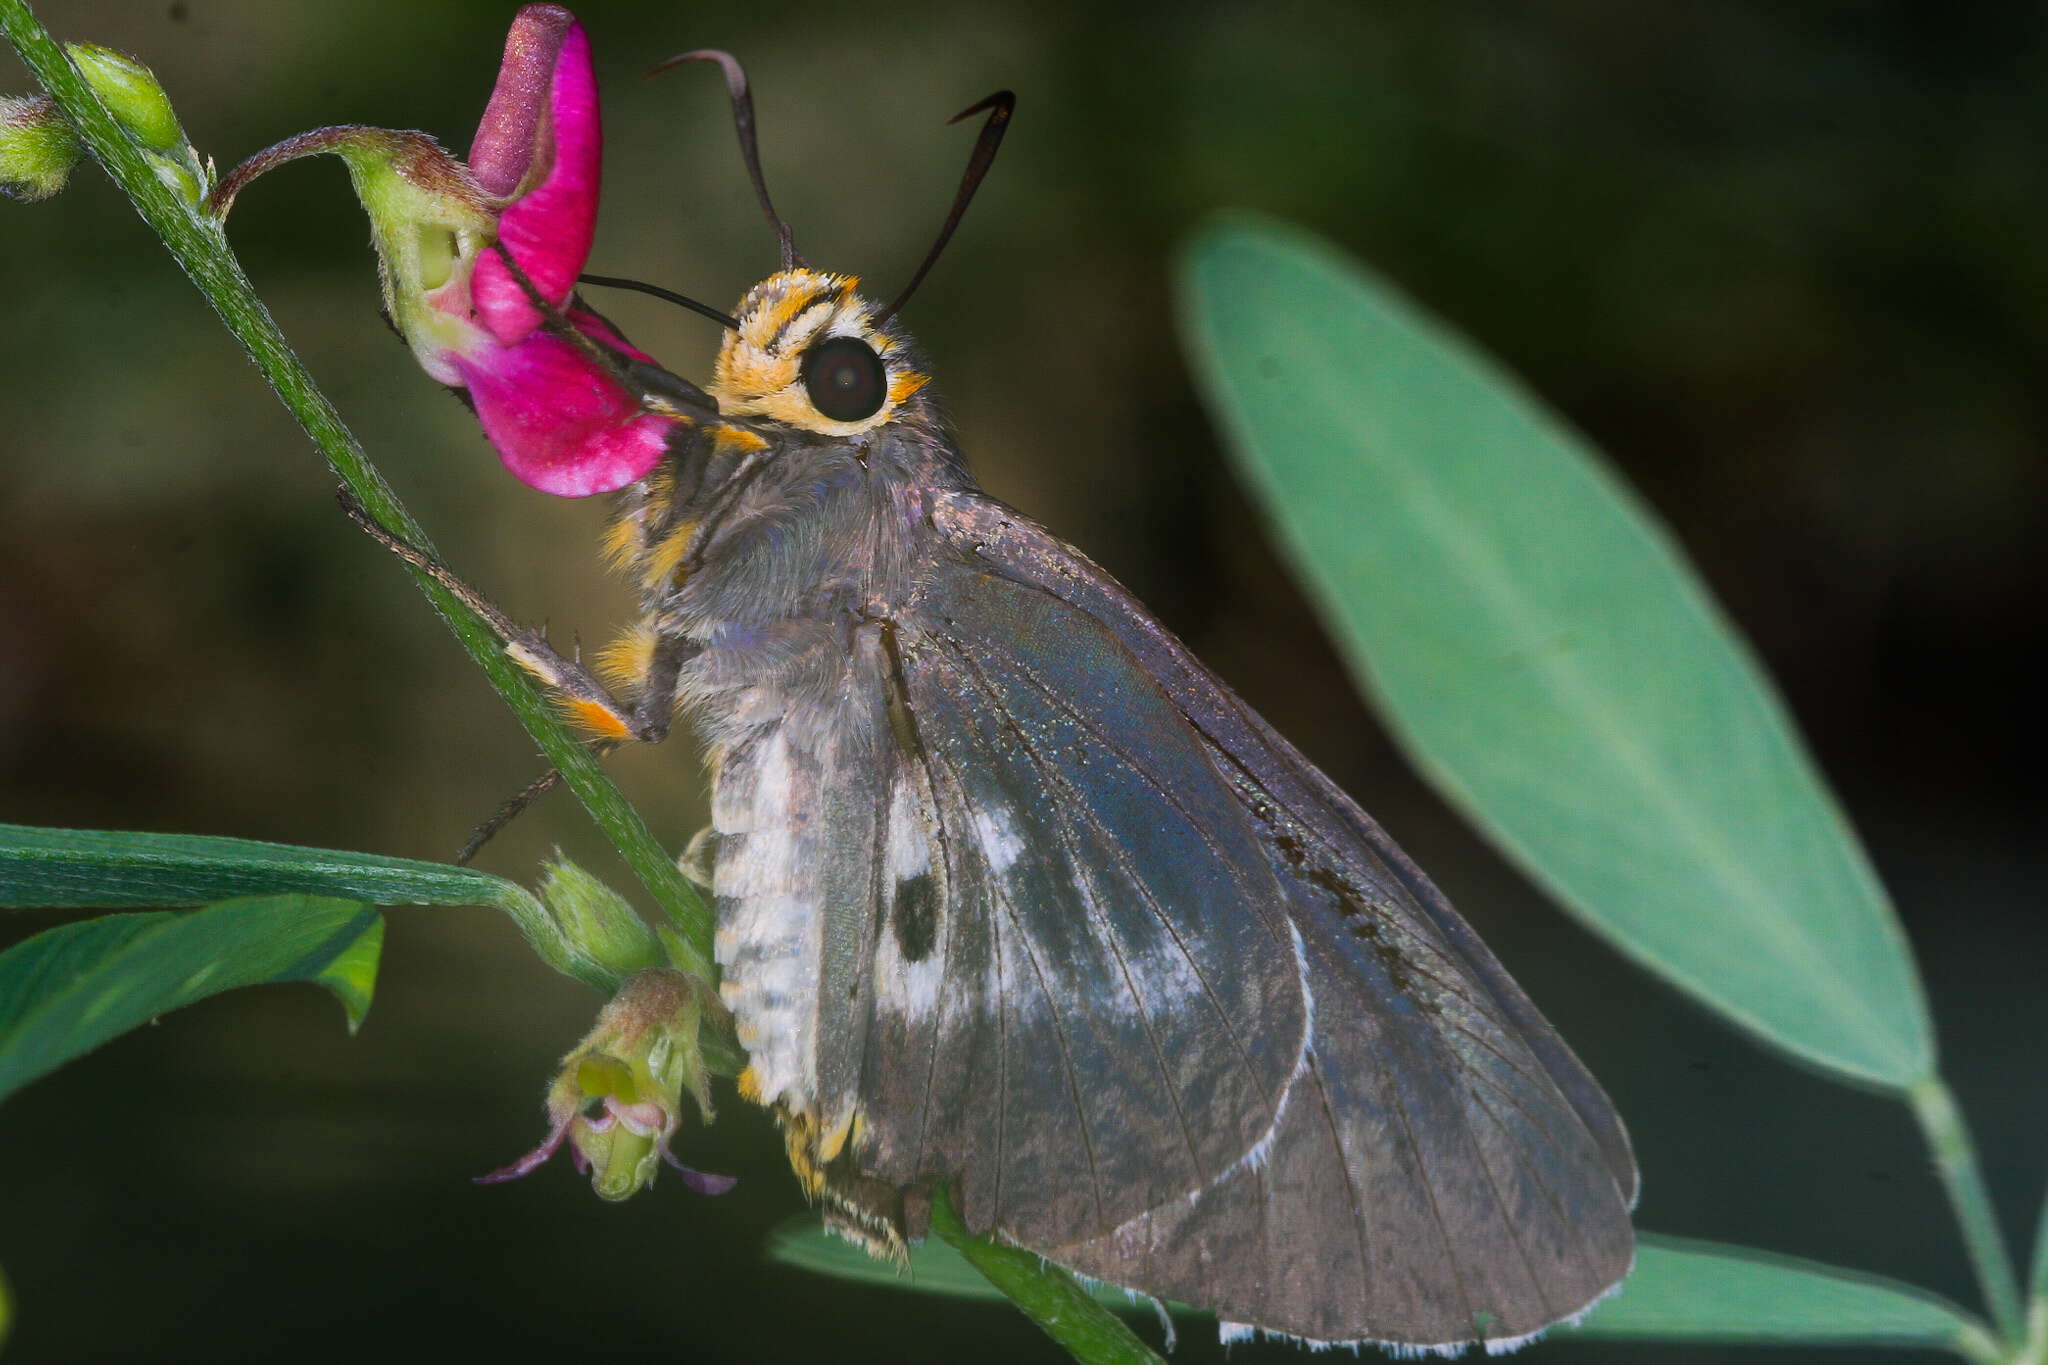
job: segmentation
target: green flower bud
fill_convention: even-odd
[[[539,891],[570,943],[591,959],[623,976],[665,962],[664,950],[646,924],[618,893],[558,853],[556,859],[546,868]]]
[[[62,189],[73,166],[81,159],[84,151],[52,99],[46,96],[0,97],[0,193],[25,202],[49,197]]]
[[[186,147],[185,136],[166,94],[148,67],[126,54],[93,44],[67,43],[66,52],[106,106],[143,147],[157,153],[181,153]]]

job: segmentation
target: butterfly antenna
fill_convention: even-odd
[[[808,264],[794,246],[792,230],[775,209],[766,186],[758,151],[753,104],[748,81],[741,64],[729,52],[713,49],[702,49],[684,53],[660,63],[647,74],[651,78],[684,63],[714,62],[723,69],[732,105],[734,123],[745,165],[760,203],[777,232],[781,256],[781,268],[785,271]]]
[[[877,326],[889,320],[904,306],[932,267],[961,221],[967,208],[995,157],[1015,107],[1015,95],[1010,91],[1002,89],[948,120],[950,127],[984,111],[988,112],[965,171],[953,205],[931,248],[905,288],[874,321]]]
[[[635,291],[684,307],[714,321],[731,330],[737,330],[739,324],[737,319],[711,306],[678,293],[649,283],[626,278],[587,274],[578,276],[579,283]]]

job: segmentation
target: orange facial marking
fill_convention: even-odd
[[[930,377],[906,370],[897,374],[891,379],[888,394],[890,406],[900,405],[930,382]]]
[[[769,442],[758,434],[739,427],[721,426],[715,431],[714,446],[717,453],[747,453],[768,448]]]

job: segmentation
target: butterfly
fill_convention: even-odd
[[[783,261],[727,314],[690,302],[726,327],[711,379],[701,387],[569,327],[653,411],[679,418],[658,465],[619,492],[606,548],[643,589],[642,617],[594,673],[489,609],[511,652],[605,734],[653,741],[687,714],[710,756],[713,822],[698,850],[715,897],[721,990],[749,1059],[739,1090],[777,1114],[795,1173],[833,1226],[885,1256],[924,1236],[941,1183],[968,1229],[1024,1246],[1091,1278],[1217,1312],[1226,1341],[1258,1331],[1320,1344],[1376,1342],[1409,1349],[1508,1348],[1587,1309],[1630,1270],[1637,1172],[1624,1126],[1592,1076],[1440,892],[1380,827],[1081,551],[980,490],[932,393],[930,365],[896,316],[960,221],[1015,107],[1006,91],[963,113],[988,115],[949,218],[906,290],[885,307],[801,258],[761,179],[745,75],[728,54],[703,52],[725,69],[743,153]]]

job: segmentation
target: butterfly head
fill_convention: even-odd
[[[906,336],[873,302],[856,293],[857,278],[798,267],[777,272],[750,290],[734,313],[738,325],[727,331],[708,390],[726,415],[762,418],[818,435],[847,438],[900,418],[903,407],[929,383]]]

